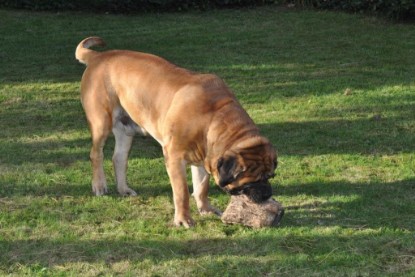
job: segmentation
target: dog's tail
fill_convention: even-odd
[[[88,37],[80,42],[77,47],[76,49],[75,56],[76,58],[79,62],[87,65],[89,60],[98,53],[97,52],[90,49],[89,48],[94,46],[98,46],[103,47],[106,45],[104,41],[99,37]]]

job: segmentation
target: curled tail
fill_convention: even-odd
[[[77,47],[76,49],[75,56],[76,58],[79,62],[87,65],[90,58],[96,55],[97,53],[98,52],[89,49],[90,47],[95,46],[100,46],[102,47],[106,45],[104,41],[99,37],[88,37],[80,42]]]

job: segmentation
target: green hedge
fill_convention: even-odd
[[[19,9],[37,10],[44,11],[60,11],[64,10],[81,11],[96,11],[101,12],[124,13],[156,11],[177,11],[195,9],[200,10],[204,10],[212,8],[227,7],[233,7],[254,6],[268,4],[278,2],[275,0],[0,0],[0,7]]]
[[[389,18],[399,20],[415,20],[415,0],[293,0],[289,1],[286,1],[286,3],[290,2],[300,6],[314,7],[314,8],[346,11],[356,13],[368,13],[377,14],[389,17]]]

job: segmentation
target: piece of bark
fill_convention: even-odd
[[[259,228],[271,226],[277,226],[282,217],[284,213],[284,209],[280,203],[271,198],[259,204],[253,202],[245,195],[238,195],[236,196],[231,196],[231,200],[226,209],[222,215],[221,219],[223,223],[230,224],[241,224],[255,228]]]

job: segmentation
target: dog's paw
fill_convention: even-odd
[[[183,216],[183,217],[176,216],[174,220],[174,224],[176,227],[180,227],[182,226],[186,228],[190,228],[195,226],[195,222],[190,216],[188,217]]]
[[[106,185],[94,186],[94,185],[92,186],[93,192],[96,196],[102,196],[108,193],[108,190]]]
[[[137,196],[137,193],[133,190],[127,187],[128,188],[118,189],[119,194],[122,196]]]

